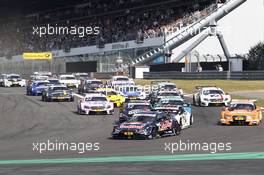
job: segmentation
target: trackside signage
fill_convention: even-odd
[[[50,52],[42,52],[38,53],[23,53],[23,59],[26,60],[51,60],[52,58],[52,53]]]

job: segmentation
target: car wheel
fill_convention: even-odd
[[[190,125],[193,125],[193,115],[191,115],[190,118]]]
[[[193,105],[197,106],[197,104],[195,99],[195,95],[193,95]]]
[[[173,127],[172,130],[173,135],[176,136],[176,135],[180,135],[181,131],[181,129],[179,127],[178,129],[175,127]]]
[[[148,136],[148,139],[153,139],[157,138],[158,132],[156,127],[155,126],[152,130],[151,134]]]

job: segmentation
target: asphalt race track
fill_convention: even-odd
[[[103,157],[138,156],[192,154],[213,154],[208,151],[182,151],[178,150],[173,153],[165,149],[165,144],[183,142],[188,143],[231,143],[232,150],[228,151],[218,151],[215,153],[233,153],[264,152],[264,125],[256,126],[221,126],[217,125],[219,115],[220,107],[209,107],[205,108],[197,107],[193,107],[194,113],[194,125],[190,128],[183,130],[181,136],[163,138],[151,140],[113,140],[110,136],[113,127],[113,123],[118,117],[118,109],[116,109],[115,114],[111,116],[105,115],[91,115],[89,116],[76,114],[76,97],[74,102],[42,102],[40,97],[25,96],[25,88],[0,88],[0,162],[6,160],[25,160],[46,159],[80,158]],[[0,174],[61,174],[65,175],[80,174],[167,174],[232,174],[263,174],[263,167],[264,159],[239,159],[237,160],[207,160],[159,161],[155,160],[146,162],[131,162],[117,163],[105,162],[97,163],[45,164],[8,164],[0,165]],[[33,149],[33,143],[40,142],[47,142],[47,140],[65,142],[69,143],[72,142],[99,143],[100,150],[87,151],[82,154],[75,151],[45,151],[41,153]]]

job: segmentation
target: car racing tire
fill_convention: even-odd
[[[152,130],[151,134],[146,138],[149,139],[153,139],[157,138],[158,132],[157,128],[155,126]]]
[[[195,99],[195,95],[193,95],[193,105],[197,106],[197,104]]]
[[[190,118],[190,126],[193,125],[193,115],[191,115]]]

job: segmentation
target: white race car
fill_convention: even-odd
[[[134,83],[133,79],[131,79],[126,76],[113,76],[109,82],[108,81],[108,85],[113,86],[110,88],[113,88],[117,86],[124,86],[131,85],[135,85],[135,81]]]
[[[76,79],[77,78],[73,75],[68,75],[64,74],[66,75],[60,75],[59,77],[59,81],[60,83],[65,85],[70,88],[77,88],[80,83],[80,81]]]
[[[112,102],[108,101],[105,95],[101,94],[86,94],[84,97],[77,102],[77,112],[80,114],[86,114],[88,115],[92,113],[105,113],[110,115],[114,114],[114,105]]]
[[[228,106],[231,101],[231,96],[225,93],[222,89],[218,87],[208,86],[198,86],[195,88],[199,91],[193,95],[193,104],[198,106],[202,106],[219,105],[223,105]]]
[[[26,85],[26,80],[21,78],[21,76],[17,74],[6,74],[5,76],[4,74],[2,81],[3,81],[2,83],[4,87],[15,87],[13,86],[20,87],[25,87]]]
[[[173,114],[175,119],[177,120],[181,127],[181,129],[184,129],[190,127],[193,123],[193,117],[192,108],[191,104],[185,103],[183,99],[179,97],[166,97],[168,98],[159,99],[159,100],[154,106],[154,110],[168,112]]]

